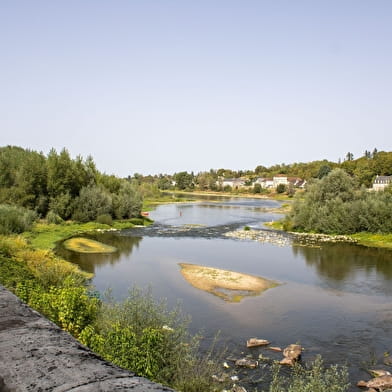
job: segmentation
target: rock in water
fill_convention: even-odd
[[[369,370],[369,371],[372,375],[374,377],[378,377],[387,375],[389,376],[392,374],[389,371],[381,369],[377,369],[375,370]]]
[[[276,347],[270,346],[272,347],[268,347],[268,349],[276,352],[282,352],[282,349],[280,347]]]
[[[392,388],[392,376],[390,375],[386,375],[378,377],[372,379],[366,383],[366,387],[371,388],[382,390],[390,388]]]
[[[258,361],[253,359],[244,358],[236,360],[235,365],[241,367],[245,367],[253,369],[257,367],[258,365]]]
[[[302,347],[300,345],[294,344],[290,344],[292,345],[287,346],[283,351],[284,358],[280,361],[280,364],[285,365],[292,365],[297,361],[298,361],[301,355],[302,351]]]
[[[270,343],[268,340],[255,338],[249,338],[251,339],[247,340],[247,346],[248,348],[253,347],[264,346],[270,344]]]

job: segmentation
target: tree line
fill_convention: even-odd
[[[85,159],[79,156],[73,159],[65,148],[58,153],[54,148],[46,156],[42,153],[13,146],[0,147],[0,204],[8,205],[33,211],[40,217],[46,217],[51,221],[72,219],[82,222],[93,221],[99,218],[107,220],[111,218],[124,219],[135,217],[140,215],[142,203],[142,195],[137,184],[127,179],[122,179],[112,175],[103,174],[98,171],[93,160],[90,156]]]
[[[359,232],[382,233],[392,233],[392,184],[381,191],[370,191],[365,187],[360,185],[359,181],[341,168],[336,168],[321,179],[315,179],[308,184],[304,193],[295,197],[292,210],[286,219],[286,229],[292,229],[301,231],[331,234],[351,234]]]
[[[334,169],[339,168],[343,169],[351,176],[355,178],[359,184],[369,188],[377,175],[392,175],[392,152],[379,151],[375,149],[371,152],[366,150],[362,156],[354,160],[354,155],[350,152],[347,153],[343,161],[334,162],[326,160],[319,160],[305,163],[279,164],[268,167],[259,165],[253,170],[235,170],[220,168],[196,173],[184,171],[178,172],[172,175],[167,174],[149,175],[144,176],[140,174],[136,173],[131,178],[137,181],[139,185],[143,185],[146,189],[165,190],[175,189],[182,190],[193,190],[226,191],[222,185],[222,180],[228,178],[245,178],[245,186],[251,187],[256,179],[260,177],[267,178],[271,178],[279,174],[284,174],[290,177],[297,177],[302,179],[308,181],[314,178],[322,178]]]

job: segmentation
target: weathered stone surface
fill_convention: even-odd
[[[372,369],[368,371],[373,375],[371,376],[378,377],[387,375],[391,375],[391,373],[389,371],[382,369]]]
[[[132,373],[117,367],[103,360],[77,341],[70,335],[24,304],[16,297],[0,285],[0,392],[42,391],[61,392],[111,392],[132,391],[136,392],[155,391],[173,391],[171,389],[137,376]]]
[[[285,365],[293,365],[300,357],[302,353],[302,348],[300,345],[294,344],[290,344],[292,345],[287,346],[283,351],[284,358],[280,361],[280,364]]]
[[[384,375],[384,376],[377,377],[367,382],[366,386],[369,388],[381,389],[383,390],[388,388],[392,388],[392,376],[388,375]]]
[[[255,368],[258,366],[258,361],[253,359],[246,358],[242,358],[237,360],[236,359],[235,365],[240,367]]]
[[[234,385],[231,391],[232,392],[247,392],[247,391],[244,387],[240,386]]]
[[[302,348],[300,345],[296,344],[291,344],[284,349],[283,352],[284,357],[295,360],[299,359],[302,353]]]
[[[270,343],[268,340],[255,338],[249,338],[251,339],[247,340],[247,348],[253,347],[264,346],[269,345]]]

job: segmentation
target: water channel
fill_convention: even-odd
[[[90,237],[117,247],[119,252],[106,255],[79,254],[61,249],[62,255],[81,266],[84,270],[95,273],[93,283],[98,291],[103,292],[109,288],[118,300],[126,296],[129,288],[135,285],[142,287],[150,286],[156,298],[166,297],[170,306],[181,300],[183,311],[192,317],[191,330],[196,331],[203,330],[207,338],[211,338],[219,329],[221,338],[232,353],[240,355],[254,354],[256,358],[260,351],[251,351],[244,346],[249,337],[268,339],[272,345],[281,347],[298,342],[304,347],[303,360],[308,362],[320,353],[327,364],[348,364],[352,383],[361,378],[370,379],[365,369],[376,366],[384,368],[383,359],[392,349],[392,251],[367,248],[356,245],[339,243],[308,247],[293,243],[288,237],[286,242],[262,242],[226,237],[225,233],[248,226],[256,230],[267,230],[264,223],[281,217],[273,211],[281,203],[264,199],[216,198],[200,202],[159,205],[150,215],[155,222],[153,226],[99,234]],[[181,275],[179,263],[190,263],[250,274],[277,281],[281,284],[264,292],[260,295],[244,298],[241,302],[232,303],[190,285]],[[268,356],[278,359],[282,354],[263,351]]]

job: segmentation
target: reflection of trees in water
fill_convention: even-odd
[[[116,247],[117,251],[113,253],[101,254],[95,254],[79,253],[65,249],[61,244],[57,247],[56,252],[58,255],[78,265],[83,270],[91,273],[95,273],[95,267],[107,265],[107,264],[114,265],[119,261],[122,256],[128,256],[131,254],[134,247],[138,248],[141,241],[142,237],[123,236],[112,233],[99,233],[95,234],[87,234],[82,236],[91,239]]]
[[[375,272],[388,280],[392,280],[392,251],[373,248],[368,248],[360,246],[348,244],[323,244],[321,248],[314,248],[310,247],[293,245],[293,252],[296,256],[299,254],[303,256],[309,266],[315,267],[319,275],[335,281],[343,281],[350,277],[355,275],[361,269],[361,273],[369,275]]]

